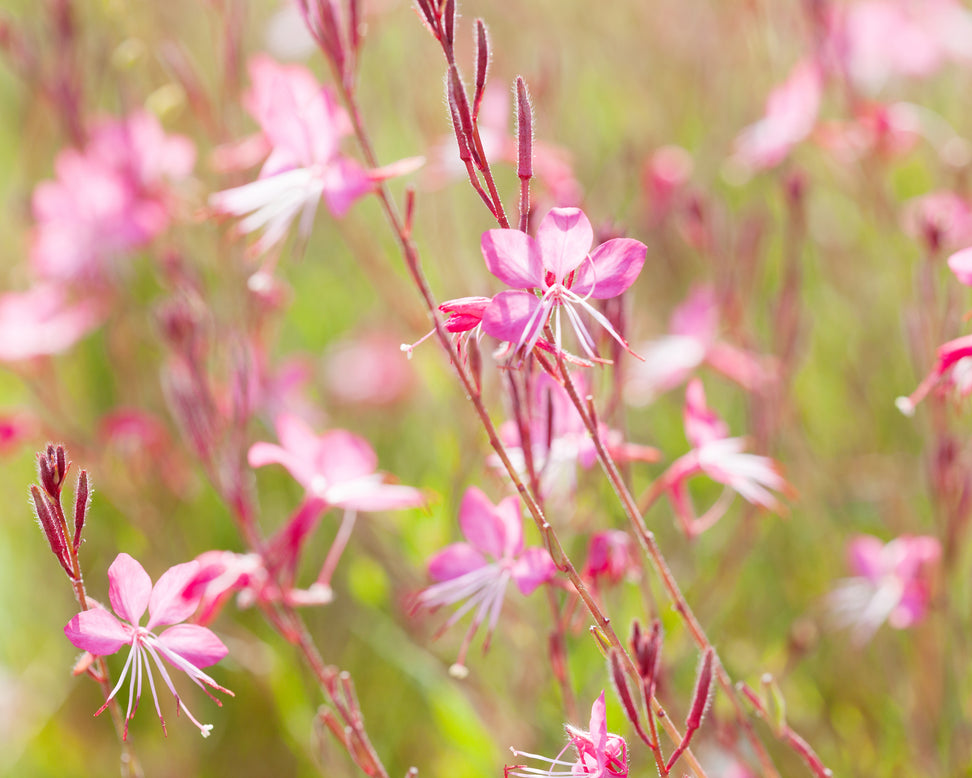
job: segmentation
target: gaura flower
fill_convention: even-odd
[[[151,580],[140,564],[128,554],[120,553],[109,568],[109,597],[113,609],[120,619],[102,607],[95,607],[77,614],[64,628],[65,635],[78,648],[97,656],[112,655],[126,645],[132,646],[117,683],[96,715],[104,711],[128,678],[129,682],[129,699],[126,714],[125,734],[139,702],[143,681],[147,681],[164,731],[165,722],[160,709],[152,666],[156,668],[176,701],[177,714],[183,710],[206,738],[213,726],[201,724],[184,705],[162,660],[182,671],[214,701],[221,705],[204,687],[209,687],[232,696],[232,692],[220,686],[201,669],[220,661],[229,651],[212,631],[196,624],[182,624],[196,609],[200,597],[187,595],[186,589],[199,570],[199,563],[194,561],[174,566],[164,573],[153,587]],[[145,627],[138,625],[148,607],[149,619]],[[165,625],[174,625],[157,635],[154,629]]]
[[[737,493],[750,503],[781,513],[785,508],[772,492],[790,490],[789,485],[780,473],[779,464],[767,457],[745,453],[746,441],[742,438],[729,438],[726,423],[707,406],[703,387],[699,379],[692,379],[687,388],[684,414],[686,437],[693,446],[692,450],[675,461],[661,477],[684,530],[689,537],[694,537],[713,525],[727,511],[732,492]],[[727,491],[719,501],[702,516],[696,518],[686,487],[687,480],[699,473],[727,486]]]
[[[298,232],[303,239],[309,235],[318,204],[322,198],[331,212],[338,217],[343,216],[357,199],[372,191],[378,181],[416,169],[422,163],[421,159],[407,159],[379,169],[368,170],[339,151],[340,141],[352,131],[350,119],[330,90],[319,85],[309,70],[299,65],[282,66],[263,54],[250,61],[251,88],[244,97],[244,105],[261,127],[263,144],[249,140],[237,148],[243,162],[250,161],[254,148],[270,151],[257,181],[213,194],[209,202],[218,211],[245,217],[238,226],[242,233],[264,230],[253,249],[260,254],[283,240],[292,222],[299,216]]]
[[[941,551],[940,542],[933,537],[903,535],[885,544],[874,536],[860,535],[852,540],[847,548],[849,564],[857,576],[840,582],[828,598],[838,624],[852,627],[854,640],[859,644],[865,643],[885,620],[895,629],[904,629],[912,626],[923,618],[929,597],[929,575],[931,567],[938,561]]]
[[[504,777],[532,778],[536,776],[564,776],[596,778],[626,778],[629,771],[626,744],[623,738],[607,732],[605,699],[603,690],[591,708],[590,731],[584,731],[569,725],[565,726],[569,740],[559,754],[552,759],[534,754],[511,749],[514,755],[542,761],[551,766],[547,769],[518,765],[505,767]],[[577,758],[573,762],[562,759],[565,752],[573,746]]]
[[[591,251],[594,235],[592,226],[584,213],[578,208],[554,208],[542,220],[535,239],[523,232],[511,229],[492,229],[482,235],[481,248],[488,269],[496,277],[517,291],[504,291],[494,297],[483,315],[482,324],[484,332],[499,339],[515,344],[515,351],[531,351],[538,341],[545,326],[554,313],[555,346],[561,351],[561,310],[565,313],[585,353],[592,359],[597,359],[595,343],[576,308],[581,308],[603,327],[627,350],[628,345],[606,317],[589,303],[588,299],[610,299],[623,293],[637,278],[646,259],[647,247],[639,241],[621,238],[609,240]]]
[[[45,283],[23,292],[11,292],[0,294],[0,362],[14,362],[64,352],[101,323],[104,317],[104,306],[94,298],[71,302],[65,286]]]
[[[917,405],[933,390],[954,387],[963,398],[972,391],[972,333],[954,339],[943,344],[936,350],[936,364],[911,395],[898,397],[895,401],[896,406],[901,413],[909,417],[914,415]],[[952,269],[958,275],[963,272],[962,268],[957,262]]]
[[[418,594],[415,605],[430,609],[465,601],[450,617],[440,630],[440,634],[468,612],[475,609],[472,622],[463,641],[453,674],[465,675],[464,659],[473,635],[483,621],[487,621],[486,651],[500,614],[507,585],[512,580],[523,595],[528,595],[556,574],[556,566],[546,549],[539,547],[524,548],[519,498],[509,497],[494,506],[483,492],[471,486],[464,495],[459,512],[459,523],[467,542],[452,544],[436,554],[428,562],[429,575],[437,582]]]

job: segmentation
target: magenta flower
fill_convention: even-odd
[[[483,315],[482,327],[486,333],[515,345],[515,349],[532,350],[553,313],[555,344],[561,350],[561,310],[565,313],[585,352],[591,359],[597,359],[594,340],[582,320],[578,307],[584,310],[626,348],[627,344],[605,316],[589,303],[588,299],[609,299],[620,295],[635,281],[646,259],[647,247],[641,242],[630,239],[612,239],[591,251],[594,235],[590,222],[583,212],[576,208],[554,208],[542,220],[535,239],[520,231],[511,229],[492,229],[482,235],[481,248],[487,267],[494,276],[518,291],[505,291],[495,296]]]
[[[677,307],[670,318],[668,334],[639,348],[644,360],[631,366],[625,389],[625,398],[634,405],[648,404],[661,394],[681,384],[701,366],[706,365],[735,381],[748,391],[759,391],[774,380],[773,366],[768,359],[719,340],[719,307],[713,288],[702,285],[692,290],[686,300]]]
[[[377,170],[367,170],[354,160],[341,154],[339,148],[341,139],[352,132],[351,121],[330,90],[319,85],[309,70],[299,65],[283,66],[263,54],[250,61],[251,89],[244,97],[245,106],[260,125],[265,145],[270,151],[257,181],[211,195],[210,204],[218,211],[245,217],[238,226],[242,233],[264,230],[254,248],[257,253],[262,253],[283,240],[292,222],[299,216],[298,232],[303,239],[309,235],[318,204],[322,198],[331,212],[338,217],[343,216],[357,199],[372,191],[377,181],[415,170],[422,162],[417,159],[406,159]],[[255,145],[249,140],[247,149]]]
[[[116,258],[148,244],[168,227],[172,209],[167,185],[190,176],[195,160],[195,150],[188,138],[165,134],[158,122],[150,113],[136,112],[124,119],[103,121],[93,128],[90,141],[82,151],[68,149],[59,153],[55,161],[56,180],[43,182],[34,189],[32,204],[36,225],[31,248],[31,263],[40,278],[61,282],[102,278]]]
[[[65,288],[55,284],[43,284],[23,292],[10,292],[0,295],[0,361],[13,362],[64,352],[101,323],[104,317],[103,307],[93,298],[71,303]]]
[[[692,450],[675,461],[662,476],[669,496],[684,530],[689,537],[696,536],[719,520],[728,508],[732,492],[737,493],[750,503],[778,512],[785,510],[772,491],[787,491],[791,488],[781,474],[779,464],[767,457],[745,453],[746,440],[739,438],[729,438],[726,423],[707,406],[703,386],[697,378],[687,386],[685,412],[686,437],[693,446]],[[698,474],[703,474],[727,487],[724,496],[702,516],[696,517],[686,486],[688,480]]]
[[[475,609],[473,619],[464,639],[453,672],[459,674],[464,672],[465,655],[473,635],[483,621],[487,621],[486,650],[500,614],[507,585],[512,580],[523,595],[529,595],[540,585],[552,579],[556,572],[556,566],[546,549],[539,547],[524,548],[519,498],[509,497],[494,506],[483,492],[471,486],[464,495],[459,512],[459,524],[468,542],[452,544],[436,554],[428,562],[429,575],[438,582],[428,587],[417,595],[416,606],[430,609],[465,601],[450,617],[442,627],[440,633],[454,624],[469,611]]]
[[[941,554],[941,545],[934,537],[903,535],[885,544],[874,536],[860,535],[852,540],[847,548],[849,564],[857,577],[843,580],[830,595],[830,603],[838,624],[852,626],[854,639],[859,644],[865,643],[885,620],[895,629],[904,629],[912,626],[922,619],[927,608],[931,567],[937,562]]]
[[[785,82],[771,92],[767,100],[764,117],[743,130],[735,140],[734,159],[750,171],[775,167],[787,156],[793,147],[810,135],[816,122],[822,94],[823,82],[819,67],[814,62],[804,61],[796,65]]]
[[[932,369],[910,396],[896,398],[895,403],[899,411],[909,417],[914,415],[916,407],[932,390],[954,388],[964,397],[972,391],[972,334],[956,338],[941,345],[936,352],[936,362]],[[961,277],[964,259],[960,252],[949,259],[950,266],[955,273]]]
[[[606,722],[606,708],[603,690],[591,708],[590,731],[584,731],[569,725],[565,726],[569,740],[560,753],[553,759],[512,749],[514,756],[523,756],[550,764],[548,770],[520,765],[505,768],[505,776],[517,776],[521,778],[532,778],[536,776],[564,776],[596,778],[626,778],[629,771],[626,744],[621,736],[608,733]],[[574,748],[576,759],[572,762],[561,758],[570,747]]]
[[[200,669],[221,661],[229,651],[213,632],[199,625],[181,623],[196,610],[200,598],[186,594],[186,590],[199,569],[199,563],[194,561],[174,566],[164,573],[153,587],[151,580],[140,564],[128,554],[120,553],[109,568],[109,596],[112,607],[121,620],[102,607],[96,607],[77,614],[64,628],[65,635],[78,648],[98,656],[114,654],[125,645],[132,646],[117,683],[96,715],[101,713],[129,678],[129,699],[126,714],[125,734],[139,702],[143,681],[147,680],[164,732],[165,724],[160,707],[152,668],[153,664],[177,702],[177,714],[183,710],[206,738],[213,726],[201,724],[184,705],[162,660],[185,673],[218,704],[222,704],[206,691],[206,686],[233,696]],[[147,608],[150,613],[146,627],[138,625]],[[173,625],[157,636],[153,629],[163,625]]]
[[[629,534],[622,530],[611,529],[593,533],[588,546],[587,558],[583,571],[584,577],[591,581],[596,589],[601,584],[615,585],[626,579],[635,577],[640,569],[636,545]]]

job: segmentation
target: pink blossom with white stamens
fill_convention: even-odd
[[[433,556],[428,563],[429,575],[438,582],[421,591],[416,598],[416,606],[432,609],[465,601],[447,620],[440,632],[451,626],[467,613],[474,610],[473,620],[466,634],[453,673],[464,674],[465,655],[472,637],[482,622],[487,622],[487,633],[484,646],[486,651],[500,614],[507,586],[512,580],[523,595],[528,595],[556,574],[556,566],[546,549],[539,547],[524,548],[520,503],[518,497],[509,497],[494,505],[482,491],[471,486],[464,495],[459,512],[459,523],[467,542],[452,544]]]
[[[187,674],[194,683],[205,691],[207,686],[232,696],[232,692],[220,686],[200,669],[219,662],[229,651],[212,631],[196,624],[182,624],[196,609],[200,597],[187,594],[186,589],[199,570],[199,563],[194,561],[174,566],[164,573],[154,585],[142,566],[128,554],[120,553],[109,568],[109,597],[117,618],[104,608],[96,607],[77,614],[64,628],[65,635],[77,647],[99,657],[114,654],[126,644],[131,648],[119,679],[98,713],[102,712],[128,679],[129,695],[124,735],[138,705],[144,681],[148,683],[164,732],[165,724],[158,699],[153,671],[153,663],[177,703],[177,714],[182,710],[206,738],[213,726],[201,724],[184,705],[162,660]],[[138,625],[147,608],[150,619],[145,627]],[[173,625],[157,636],[152,629],[165,625]]]
[[[504,777],[531,778],[538,776],[553,776],[597,778],[627,778],[629,771],[626,743],[622,737],[607,732],[605,699],[603,690],[591,709],[590,729],[586,731],[566,724],[569,741],[557,756],[550,758],[513,749],[513,754],[541,761],[551,766],[547,769],[518,765],[505,768]],[[562,759],[565,752],[572,746],[576,754],[576,759],[572,761]]]
[[[545,326],[553,315],[555,348],[562,349],[561,310],[566,315],[585,353],[592,359],[597,359],[595,342],[576,308],[582,309],[603,327],[627,350],[627,343],[605,316],[589,303],[589,299],[610,299],[625,292],[639,275],[647,255],[647,247],[639,241],[621,238],[609,240],[591,251],[594,235],[592,226],[584,213],[578,208],[554,208],[542,219],[535,239],[525,233],[511,229],[492,229],[482,235],[481,248],[487,267],[493,275],[518,291],[505,291],[495,296],[483,315],[482,326],[486,333],[515,345],[515,350],[531,351],[538,341]]]
[[[932,567],[940,558],[941,546],[938,540],[930,536],[899,536],[886,544],[877,538],[869,535],[861,535],[854,538],[847,547],[849,564],[857,577],[842,580],[828,598],[838,625],[852,626],[855,643],[864,644],[885,620],[895,629],[909,628],[921,620],[925,614],[930,594],[929,577]]]

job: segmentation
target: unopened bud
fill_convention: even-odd
[[[455,33],[456,11],[456,4],[455,0],[446,0],[444,15],[444,22],[445,42],[450,48],[454,45]]]
[[[516,78],[517,130],[517,140],[518,156],[517,175],[522,180],[527,180],[533,177],[533,114],[526,85],[521,76]]]
[[[67,460],[65,450],[62,445],[48,444],[46,451],[38,454],[38,476],[42,487],[52,499],[59,500],[64,480],[71,463]]]
[[[36,518],[47,538],[52,552],[70,578],[75,578],[67,551],[67,545],[62,528],[54,514],[53,507],[50,503],[50,498],[43,494],[37,486],[31,486],[30,491]]]
[[[628,719],[636,728],[640,729],[640,717],[637,708],[632,697],[626,676],[621,665],[620,659],[617,651],[613,650],[609,654],[610,670],[613,683]]]
[[[687,729],[692,730],[698,729],[711,700],[713,691],[712,676],[714,657],[714,650],[710,646],[703,654],[697,677],[692,706],[686,720]]]
[[[489,63],[489,44],[485,25],[482,19],[476,19],[476,68],[475,95],[473,105],[473,114],[474,118],[478,117],[486,82]]]
[[[90,504],[90,499],[91,495],[89,487],[87,472],[82,469],[79,473],[75,493],[74,532],[72,544],[75,554],[77,553],[81,540],[81,535],[85,521],[87,511]]]

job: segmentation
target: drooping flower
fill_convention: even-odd
[[[209,203],[218,211],[245,217],[238,226],[242,233],[264,230],[253,250],[260,254],[283,240],[292,222],[299,217],[298,232],[303,239],[309,235],[319,202],[322,198],[332,214],[342,217],[357,199],[372,191],[378,181],[415,170],[422,160],[407,159],[379,169],[368,170],[339,151],[341,140],[353,130],[350,119],[329,89],[318,84],[309,70],[299,65],[281,65],[261,54],[250,61],[251,88],[244,97],[244,105],[261,127],[264,148],[270,152],[261,170],[257,181],[213,194]],[[254,142],[248,139],[246,157],[250,156]]]
[[[34,272],[42,279],[59,282],[102,279],[116,258],[145,246],[166,229],[170,223],[172,206],[168,185],[190,176],[195,160],[195,149],[187,137],[166,134],[155,117],[140,110],[123,119],[108,120],[94,125],[88,145],[82,150],[68,149],[60,152],[55,161],[56,180],[41,182],[34,190],[32,204],[36,224],[31,247],[31,261]]]
[[[109,599],[117,617],[102,607],[95,607],[77,614],[64,628],[65,635],[75,646],[96,656],[112,655],[126,645],[131,647],[121,675],[105,703],[96,714],[103,712],[128,678],[129,692],[125,731],[137,708],[144,680],[148,683],[164,732],[165,726],[156,690],[153,664],[176,701],[178,713],[183,710],[206,738],[213,726],[201,724],[183,703],[162,660],[185,673],[219,705],[219,701],[206,691],[206,686],[232,696],[232,692],[222,687],[200,669],[219,662],[229,651],[213,632],[199,625],[181,623],[195,611],[200,597],[187,594],[186,589],[199,570],[199,563],[194,561],[174,566],[164,573],[154,585],[142,566],[128,554],[120,553],[109,568]],[[147,608],[150,618],[145,627],[138,625]],[[158,635],[153,629],[166,625],[173,625]]]
[[[823,84],[820,68],[813,61],[803,61],[796,65],[784,83],[772,91],[767,99],[764,117],[744,129],[734,141],[734,159],[747,169],[760,170],[774,167],[784,160],[793,147],[810,135],[816,122],[821,100]]]
[[[450,627],[468,612],[475,609],[472,622],[463,641],[453,673],[464,674],[465,655],[472,638],[481,623],[487,621],[487,633],[484,645],[486,651],[499,617],[508,583],[512,580],[523,595],[528,595],[555,575],[556,567],[548,552],[542,547],[524,548],[520,503],[518,497],[507,497],[494,506],[482,491],[471,486],[464,495],[459,512],[460,527],[467,541],[450,545],[432,557],[428,563],[429,574],[437,582],[417,594],[416,606],[430,609],[465,601],[446,621],[439,633]]]
[[[603,327],[626,349],[628,345],[606,317],[589,303],[588,299],[610,299],[623,293],[637,278],[646,259],[647,247],[639,241],[621,238],[609,240],[591,251],[594,235],[592,226],[584,213],[578,208],[554,208],[542,220],[535,239],[525,233],[511,229],[492,229],[482,235],[481,248],[487,267],[493,275],[518,291],[504,291],[494,297],[483,315],[482,326],[485,333],[515,345],[515,350],[531,351],[538,341],[545,326],[553,315],[555,346],[561,350],[561,310],[566,315],[585,353],[592,359],[597,359],[595,342],[584,323],[577,308],[581,308]]]
[[[537,776],[562,776],[596,778],[627,778],[629,771],[626,744],[623,737],[607,732],[605,699],[603,690],[591,709],[590,728],[587,732],[566,724],[569,741],[557,756],[549,758],[511,748],[515,756],[539,760],[549,765],[548,769],[518,765],[506,768],[505,775],[523,778],[533,778]],[[576,758],[573,762],[561,758],[571,746],[575,750]]]
[[[648,404],[661,394],[681,384],[699,367],[706,365],[735,381],[748,391],[759,391],[774,380],[773,366],[768,359],[725,342],[718,337],[719,325],[719,308],[714,290],[707,286],[699,286],[692,290],[687,298],[674,310],[669,323],[669,334],[641,346],[639,350],[645,360],[631,365],[625,388],[625,399],[635,405]]]
[[[931,569],[942,553],[939,540],[929,536],[902,535],[885,544],[877,538],[869,535],[859,535],[852,540],[847,548],[849,565],[857,577],[842,580],[830,595],[829,600],[838,624],[852,627],[855,643],[864,644],[885,620],[895,629],[904,629],[912,626],[923,618],[930,594],[929,577]]]
[[[693,446],[692,450],[677,459],[661,477],[683,529],[689,537],[694,537],[717,522],[728,508],[732,492],[737,493],[749,502],[776,512],[782,512],[784,508],[772,491],[787,491],[791,488],[781,474],[779,466],[773,459],[744,452],[746,441],[742,438],[729,438],[726,423],[707,406],[703,386],[697,378],[689,383],[686,391],[685,420],[686,437]],[[728,487],[723,497],[702,516],[696,516],[687,491],[687,481],[700,473]]]

